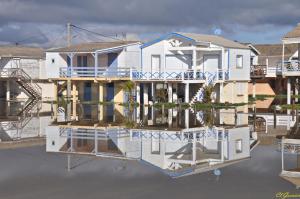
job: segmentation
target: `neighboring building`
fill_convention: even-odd
[[[45,69],[45,54],[43,49],[34,47],[16,46],[4,46],[0,46],[0,76],[1,82],[0,97],[9,100],[13,99],[28,98],[40,98],[38,99],[52,98],[54,97],[52,92],[48,91],[53,88],[48,80],[46,76]]]

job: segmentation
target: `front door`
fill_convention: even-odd
[[[160,72],[161,70],[161,64],[160,55],[152,55],[151,60],[151,72]]]

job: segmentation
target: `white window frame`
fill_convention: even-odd
[[[238,153],[242,153],[243,151],[243,144],[242,139],[238,139],[236,140],[235,141],[235,151],[238,155]]]
[[[241,69],[243,68],[243,55],[238,55],[240,54],[236,55],[236,68]],[[239,65],[239,59],[241,59],[241,65]]]

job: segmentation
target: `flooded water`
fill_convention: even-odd
[[[262,179],[268,176],[273,176],[274,183],[284,183],[283,179],[279,177],[281,170],[281,156],[279,138],[288,135],[294,130],[296,121],[295,117],[285,111],[274,111],[269,108],[255,108],[247,106],[225,109],[209,109],[199,110],[191,108],[169,108],[140,107],[130,108],[118,105],[104,105],[78,104],[71,109],[77,113],[68,120],[67,108],[53,103],[47,103],[37,102],[32,105],[30,110],[23,110],[29,102],[9,102],[2,101],[0,105],[1,109],[0,145],[3,151],[5,148],[34,147],[35,143],[44,146],[43,150],[49,154],[55,154],[66,158],[60,167],[67,173],[82,171],[89,165],[99,166],[103,162],[111,160],[122,161],[116,166],[112,166],[120,172],[120,176],[133,172],[125,166],[134,162],[144,169],[134,171],[134,175],[144,175],[145,170],[156,170],[160,175],[172,178],[190,178],[186,176],[210,175],[217,179],[224,175],[228,178],[235,178],[236,174],[229,174],[226,169],[234,169],[238,172],[258,172]],[[297,156],[287,154],[285,166],[291,169],[298,166]],[[284,190],[276,190],[281,191],[288,189],[294,190],[293,185],[286,183]],[[42,159],[47,163],[47,155]],[[249,168],[249,160],[254,168]],[[94,162],[94,158],[101,160]],[[268,164],[272,161],[274,166]],[[202,178],[204,182],[209,180]],[[244,167],[240,165],[248,165]]]

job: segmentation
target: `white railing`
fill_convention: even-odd
[[[282,69],[282,73],[296,72],[300,72],[300,62],[296,60],[292,61],[285,61],[283,66]]]
[[[132,73],[131,78],[134,80],[179,80],[183,81],[190,80],[198,80],[209,81],[209,84],[217,80],[227,80],[229,79],[229,75],[228,71],[220,70],[214,73],[212,72],[205,72],[197,70],[189,69],[190,70],[180,71],[181,70],[175,71],[167,71],[163,72],[157,71],[141,71],[133,70]]]
[[[86,67],[61,67],[59,73],[60,73],[60,77],[106,77],[130,77],[130,68],[104,68]]]

